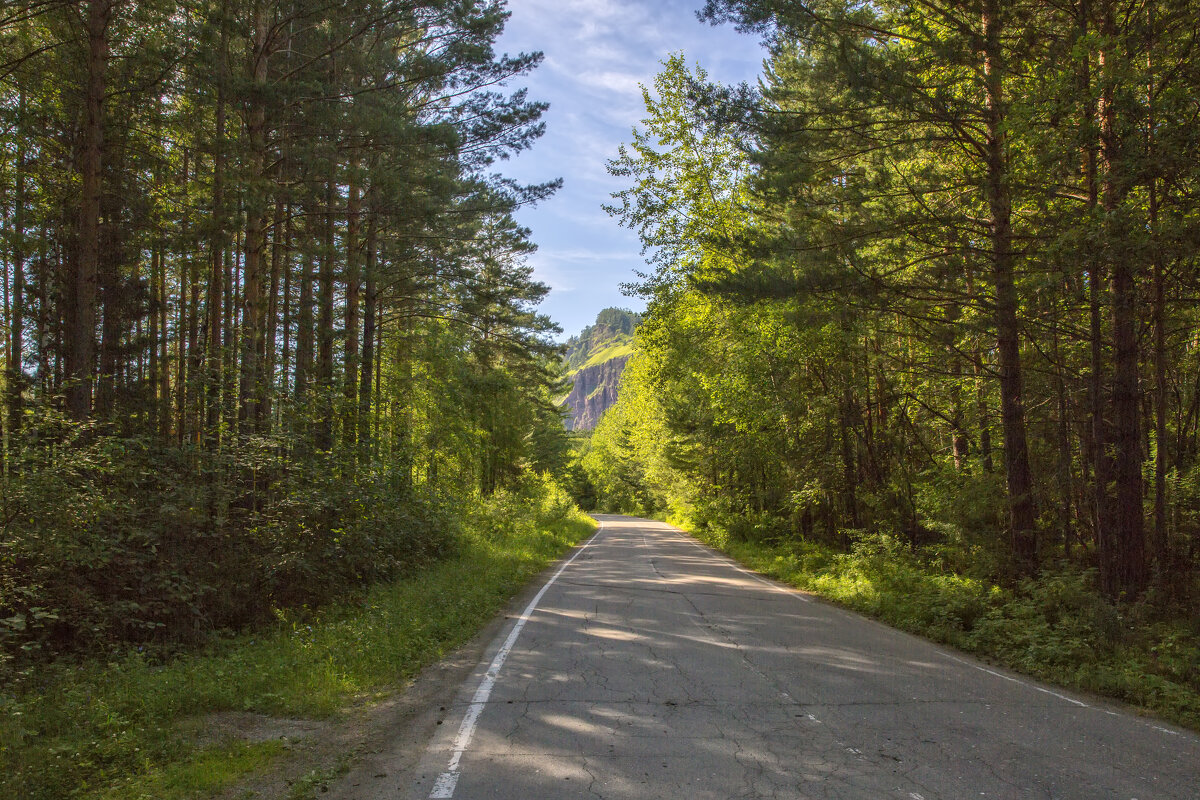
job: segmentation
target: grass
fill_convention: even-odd
[[[586,362],[573,370],[570,374],[573,375],[579,371],[589,367],[601,364],[610,360],[633,354],[634,350],[633,346],[631,342],[616,344],[606,347],[591,354]]]
[[[242,711],[281,717],[328,718],[360,701],[387,694],[423,668],[467,640],[536,574],[594,529],[594,523],[562,498],[528,493],[499,496],[472,513],[459,554],[404,580],[370,589],[362,599],[292,619],[281,617],[274,629],[234,636],[212,644],[207,651],[156,664],[135,652],[113,661],[52,665],[26,685],[0,693],[0,796],[37,800],[138,800],[148,798],[175,800],[211,796],[250,772],[260,770],[282,751],[278,743],[201,746],[196,740],[197,720],[215,712]]]
[[[149,768],[145,772],[121,781],[100,792],[100,797],[106,800],[137,798],[141,800],[181,800],[212,795],[228,787],[244,775],[264,768],[286,749],[280,740],[260,743],[235,743],[204,749],[193,754],[188,760]]]
[[[343,776],[349,772],[351,761],[349,757],[344,756],[332,767],[324,770],[320,769],[311,771],[296,782],[289,793],[288,800],[306,800],[313,797],[315,793],[327,791],[329,783]]]
[[[956,647],[1048,682],[1121,700],[1194,730],[1200,730],[1200,617],[1180,612],[1170,615],[1147,605],[1120,607],[1108,603],[1093,588],[1093,574],[1079,569],[1048,573],[1010,589],[951,568],[935,550],[915,552],[888,536],[866,537],[847,554],[812,542],[734,540],[722,531],[700,530],[697,537],[756,571],[897,627]]]

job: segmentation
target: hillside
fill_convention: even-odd
[[[641,319],[639,315],[624,309],[606,308],[598,314],[596,322],[568,341],[564,359],[574,383],[565,401],[571,412],[565,424],[571,430],[591,430],[605,411],[615,403],[621,376],[626,363],[633,352],[633,334]]]

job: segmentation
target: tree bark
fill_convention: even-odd
[[[17,148],[15,156],[15,180],[12,248],[11,252],[12,270],[12,298],[10,324],[10,341],[8,357],[7,396],[8,426],[10,450],[14,448],[22,426],[22,398],[26,380],[23,368],[24,334],[25,245],[26,165],[26,148],[24,134],[24,122],[26,101],[23,91],[18,99]]]
[[[101,202],[104,136],[104,103],[107,87],[109,52],[108,29],[116,8],[116,0],[92,0],[87,4],[85,30],[87,41],[86,78],[79,173],[81,180],[78,234],[68,308],[66,383],[66,405],[68,413],[73,419],[81,421],[91,416],[95,358],[95,331],[97,319],[97,286],[100,252],[100,208]]]
[[[224,188],[227,163],[225,136],[228,41],[227,3],[221,3],[221,26],[215,119],[210,242],[210,265],[207,303],[208,329],[205,377],[206,413],[205,440],[210,448],[217,448],[220,443],[221,394],[223,379],[222,365],[224,338],[223,310],[225,302],[225,260],[228,243],[226,234],[227,214]]]
[[[1101,5],[1100,33],[1103,44],[1097,63],[1101,71],[1101,89],[1098,109],[1100,132],[1101,203],[1105,221],[1105,252],[1110,274],[1110,297],[1113,332],[1113,440],[1116,499],[1113,527],[1112,591],[1115,596],[1137,597],[1144,590],[1146,580],[1145,559],[1140,398],[1138,362],[1136,280],[1134,259],[1122,251],[1129,232],[1123,218],[1124,189],[1120,135],[1117,130],[1115,99],[1116,23],[1112,1],[1108,0]]]
[[[271,428],[272,400],[276,390],[276,349],[280,310],[279,306],[281,273],[288,271],[290,259],[291,207],[285,203],[281,191],[277,198],[272,226],[272,252],[266,316],[265,350],[262,354],[264,394],[263,423],[265,431]]]
[[[360,236],[361,221],[360,216],[361,207],[360,192],[356,177],[352,176],[348,192],[347,213],[345,287],[345,310],[343,394],[345,399],[342,436],[347,444],[353,444],[357,434],[357,393],[359,378],[359,326],[361,297]]]
[[[1000,25],[998,0],[984,0],[983,21],[985,45],[984,70],[986,81],[986,168],[985,191],[989,213],[991,256],[995,301],[1001,407],[1010,516],[1010,548],[1016,570],[1021,575],[1032,575],[1037,565],[1035,517],[1025,424],[1017,291],[1015,285],[1011,219],[1012,205],[1004,127],[1006,122]]]
[[[319,406],[316,435],[316,444],[319,450],[328,450],[332,445],[333,412],[332,401],[334,365],[333,358],[334,330],[334,275],[336,214],[334,206],[337,194],[332,166],[326,186],[325,201],[325,228],[319,267],[318,284],[317,356],[316,379]]]
[[[313,297],[312,292],[314,275],[312,249],[313,249],[312,234],[308,233],[309,245],[303,259],[303,266],[299,277],[300,283],[299,302],[297,311],[296,358],[294,392],[297,405],[301,405],[307,398],[313,363],[314,340],[313,319]],[[314,217],[314,211],[311,205],[306,210],[305,219],[309,221],[306,227],[311,232],[311,221]]]
[[[1154,68],[1155,38],[1152,32],[1147,45],[1147,152],[1152,171],[1149,179],[1148,204],[1150,242],[1153,267],[1153,325],[1155,386],[1154,407],[1155,455],[1154,521],[1152,553],[1156,580],[1161,585],[1166,583],[1169,570],[1169,554],[1166,475],[1170,467],[1167,424],[1168,395],[1166,333],[1166,295],[1165,272],[1159,225],[1159,185],[1157,157],[1156,114],[1157,89]],[[1153,16],[1148,29],[1154,32]]]
[[[360,452],[367,456],[371,449],[371,438],[370,415],[372,400],[372,377],[374,369],[377,302],[378,302],[376,277],[377,263],[377,229],[375,217],[368,212],[365,261],[365,287],[362,360],[358,391],[358,436]]]
[[[246,123],[251,165],[253,170],[246,214],[241,337],[241,367],[239,395],[239,421],[243,432],[254,432],[261,427],[265,394],[262,357],[264,346],[266,307],[264,286],[267,204],[265,194],[266,173],[269,162],[266,139],[266,101],[265,97],[270,49],[267,15],[262,2],[256,2],[253,9],[250,70],[252,87],[249,93]]]

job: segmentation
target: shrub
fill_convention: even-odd
[[[199,642],[214,630],[238,628],[270,617],[273,610],[321,604],[344,592],[409,571],[451,553],[458,535],[453,516],[436,497],[418,495],[385,469],[363,469],[319,455],[297,460],[283,438],[248,439],[221,453],[164,445],[156,441],[103,436],[70,427],[67,435],[47,436],[25,450],[0,487],[0,669],[15,669],[59,652],[96,653],[129,644],[152,644],[163,648]]]

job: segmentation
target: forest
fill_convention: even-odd
[[[1038,630],[1046,636],[1007,662],[1111,693],[1127,672],[1151,676],[1160,698],[1186,684],[1200,689],[1200,334],[1196,306],[1200,236],[1200,10],[1194,2],[986,0],[971,3],[709,0],[700,17],[759,35],[769,54],[758,86],[721,86],[678,53],[644,89],[645,118],[608,169],[623,182],[608,211],[640,236],[650,265],[627,290],[649,301],[617,404],[602,420],[581,458],[583,472],[607,506],[667,515],[718,544],[750,549],[752,563],[780,575],[811,563],[826,576],[797,578],[811,588],[828,579],[856,605],[935,636],[1000,657]],[[1086,664],[1111,657],[1092,677],[1081,678]]]
[[[55,655],[100,655],[119,647],[175,648],[319,604],[429,563],[454,550],[465,507],[562,463],[567,445],[555,397],[563,392],[555,325],[536,309],[546,291],[525,261],[534,246],[512,214],[551,195],[559,184],[521,185],[499,174],[499,164],[539,138],[545,106],[511,85],[538,65],[541,54],[498,55],[492,48],[509,14],[497,0],[314,1],[310,0],[199,0],[183,3],[123,0],[29,0],[0,7],[0,254],[4,360],[0,504],[0,677],[37,676],[32,667]]]

